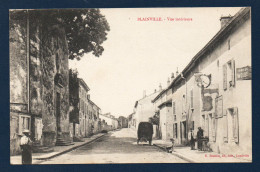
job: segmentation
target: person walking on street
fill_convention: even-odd
[[[201,140],[203,137],[203,129],[202,131],[201,127],[198,127],[197,135],[198,145],[198,150],[202,150],[202,140]]]
[[[188,137],[190,138],[188,138],[190,141],[191,150],[195,150],[195,142],[193,129],[191,127]]]
[[[22,151],[22,164],[32,164],[32,142],[30,138],[30,131],[28,130],[24,130],[23,132],[23,136],[21,138],[21,144],[20,144]]]

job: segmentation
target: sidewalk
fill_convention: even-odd
[[[222,154],[220,154],[213,152],[207,152],[195,150],[191,150],[190,147],[182,146],[184,147],[177,146],[175,148],[174,146],[174,151],[171,153],[174,155],[191,163],[224,163],[222,162],[229,163],[238,163],[242,162],[244,163],[248,163],[252,162],[250,156],[248,160],[235,157],[228,157],[226,154],[225,158]],[[153,143],[153,145],[162,149],[166,151],[166,147],[173,145],[170,143],[172,142],[167,142],[160,140],[154,140]]]
[[[95,141],[107,134],[99,133],[95,135],[94,135],[89,138],[83,138],[84,140],[84,142],[72,142],[74,143],[73,145],[65,146],[56,146],[54,147],[54,151],[49,153],[33,153],[32,158],[32,164],[38,164],[45,160],[53,158],[63,154],[71,151],[75,149],[90,143]],[[21,155],[18,155],[14,156],[10,156],[10,164],[15,165],[21,164]]]

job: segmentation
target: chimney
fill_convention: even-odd
[[[155,93],[158,91],[155,89],[154,92]]]
[[[222,16],[220,17],[221,27],[222,29],[232,18],[232,16],[230,15],[228,16]]]
[[[89,101],[90,99],[90,95],[88,93],[87,98]]]
[[[168,88],[170,84],[170,78],[168,78],[167,84]]]
[[[178,71],[178,67],[176,73],[176,78],[178,76],[179,72]]]
[[[161,82],[159,85],[159,91],[163,90],[162,89]]]
[[[174,79],[174,73],[172,73],[171,77],[171,81],[175,80]]]
[[[143,93],[143,98],[147,97],[146,96],[146,90],[144,90]]]

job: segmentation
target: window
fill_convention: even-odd
[[[174,138],[177,138],[178,136],[177,132],[178,133],[177,127],[177,123],[175,123],[174,125],[173,123],[174,132],[173,130],[174,136]]]
[[[215,119],[213,114],[209,114],[209,130],[210,136],[209,134],[210,141],[216,142],[214,141],[216,141],[215,136],[216,135],[215,132]]]
[[[227,74],[228,76],[227,75],[228,79],[228,86],[230,87],[234,87],[235,85],[235,62],[236,61],[232,60],[227,63],[228,65],[228,69]]]
[[[182,103],[182,113],[184,116],[186,112],[185,109],[186,102],[184,101],[186,101],[185,96],[185,94],[183,94]]]
[[[190,102],[191,100],[190,105],[191,109],[194,109],[193,104],[193,89],[191,89],[190,94],[190,99],[191,97]]]
[[[30,130],[31,128],[31,117],[27,115],[20,115],[19,118],[19,132],[20,136],[22,134],[24,130]]]
[[[225,63],[223,66],[223,89],[226,90],[227,88],[227,66]]]
[[[227,117],[228,111],[227,109],[226,113],[223,114],[223,137],[224,135],[223,140],[224,142],[228,142],[228,118]]]
[[[191,127],[193,131],[195,127],[195,125],[194,121],[191,121]]]
[[[238,133],[239,129],[238,116],[238,108],[233,108],[232,111],[231,115],[232,119],[232,134],[234,142],[238,143],[239,141],[239,131]]]
[[[235,85],[235,62],[234,60],[230,60],[230,61],[223,65],[223,89],[226,90],[228,89],[226,88],[234,87]]]
[[[175,116],[176,113],[176,109],[175,102],[172,102],[172,111]]]
[[[172,108],[174,120],[175,122],[177,119],[176,110],[176,106],[175,102],[172,102]]]

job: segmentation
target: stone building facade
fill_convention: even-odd
[[[209,42],[204,48],[195,55],[192,60],[177,77],[173,80],[168,88],[172,90],[171,98],[172,102],[173,128],[173,136],[176,144],[187,145],[188,141],[187,135],[190,129],[194,130],[195,136],[196,137],[197,128],[200,127],[204,130],[204,137],[209,138],[209,145],[210,149],[218,153],[231,154],[247,154],[252,158],[252,116],[251,99],[252,95],[251,82],[251,12],[250,8],[243,8],[234,16],[221,18],[221,29]]]
[[[143,98],[137,101],[136,102],[134,108],[135,115],[134,116],[133,120],[135,120],[135,129],[137,130],[140,122],[149,122],[149,118],[154,116],[154,106],[152,102],[152,101],[159,93],[159,91],[155,91],[155,92],[149,95],[144,94]]]
[[[68,84],[69,80],[68,67],[68,47],[65,32],[63,28],[59,22],[53,23],[45,23],[43,22],[46,11],[22,10],[14,10],[10,12],[10,144],[11,154],[16,154],[20,152],[19,144],[21,135],[24,129],[28,129],[32,132],[32,137],[35,143],[46,146],[54,146],[58,140],[65,143],[69,143],[71,141],[69,129],[69,93]]]

